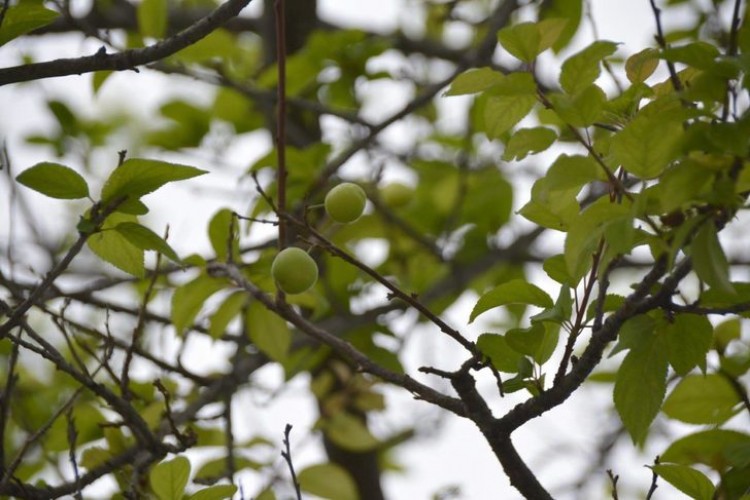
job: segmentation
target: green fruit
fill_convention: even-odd
[[[389,208],[393,209],[400,208],[407,205],[412,201],[414,193],[413,188],[399,182],[393,182],[382,187],[379,192],[382,202]]]
[[[300,294],[310,289],[316,282],[318,278],[318,268],[316,262],[303,250],[296,247],[288,247],[281,251],[274,259],[271,268],[271,273],[279,289],[285,293],[290,294]]]
[[[364,190],[358,185],[351,183],[342,183],[330,190],[327,194],[324,201],[325,208],[329,216],[335,221],[341,223],[348,223],[353,222],[361,216],[364,210],[366,202],[366,196]]]

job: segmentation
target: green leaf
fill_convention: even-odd
[[[674,441],[661,456],[662,461],[684,464],[704,464],[719,472],[723,471],[731,464],[726,455],[728,450],[739,445],[750,446],[750,435],[733,430],[717,429],[711,429],[694,433]]]
[[[370,432],[365,424],[361,419],[343,411],[339,411],[331,417],[323,421],[321,425],[324,432],[330,440],[344,449],[356,452],[362,452],[369,451],[377,447],[380,443]]]
[[[736,414],[735,407],[741,402],[735,389],[725,376],[717,374],[704,375],[693,375],[683,378],[665,400],[662,410],[668,417],[691,424],[721,424]]]
[[[292,334],[285,320],[273,312],[268,310],[259,302],[255,301],[247,308],[246,321],[247,331],[250,339],[257,348],[272,359],[276,361],[283,361],[286,357],[291,346]]]
[[[665,464],[661,463],[650,467],[655,473],[673,486],[693,499],[698,500],[713,500],[715,489],[713,483],[701,472],[685,465],[675,464]]]
[[[74,199],[85,198],[89,196],[89,188],[84,178],[76,171],[66,166],[60,164],[47,162],[41,162],[25,170],[15,178],[16,180],[27,187],[47,196],[58,199]]]
[[[700,279],[710,286],[726,293],[736,293],[729,279],[729,263],[718,239],[716,227],[712,220],[708,220],[700,226],[691,243],[691,256],[693,268]]]
[[[505,336],[508,346],[521,353],[529,356],[540,365],[547,361],[556,348],[559,335],[559,327],[553,324],[538,322],[527,328],[517,328],[509,330]]]
[[[508,142],[503,155],[503,159],[507,161],[514,159],[520,161],[530,154],[535,154],[543,151],[549,148],[557,138],[556,132],[550,128],[542,127],[535,127],[521,129],[515,132]]]
[[[208,482],[216,481],[227,476],[228,472],[228,465],[226,457],[222,457],[210,460],[202,465],[195,475],[195,481]],[[246,469],[259,470],[266,465],[244,457],[238,456],[234,458],[234,471],[237,472]]]
[[[566,19],[548,19],[535,23],[529,22],[514,24],[498,31],[498,41],[508,52],[520,60],[529,63],[535,60],[540,53],[554,45],[563,32],[567,23]]]
[[[639,52],[630,56],[627,60],[625,65],[626,75],[629,81],[634,84],[643,82],[651,76],[658,66],[659,62],[659,51],[653,48],[647,48]]]
[[[325,463],[309,466],[300,471],[298,477],[301,489],[308,493],[319,497],[340,500],[358,500],[359,496],[356,484],[346,470],[336,464],[330,463]]]
[[[232,251],[235,258],[239,256],[239,237],[238,239],[239,229],[238,224],[234,217],[233,211],[226,209],[221,209],[214,215],[209,223],[208,234],[210,242],[218,260],[225,261],[229,258],[228,252],[231,238]],[[233,234],[229,233],[233,230]]]
[[[476,317],[490,309],[511,304],[520,304],[533,305],[545,308],[553,307],[554,303],[550,296],[538,287],[521,279],[516,279],[497,286],[493,289],[483,294],[477,302],[470,315],[469,323],[473,322]]]
[[[486,356],[490,359],[493,366],[499,371],[507,373],[517,373],[522,356],[518,351],[510,347],[503,335],[489,333],[485,333],[480,335],[477,341],[477,348]]]
[[[709,320],[704,316],[692,314],[678,314],[663,328],[667,345],[667,351],[670,364],[679,375],[684,375],[698,365],[705,373],[706,363],[706,355],[711,346],[713,337],[713,327]]]
[[[549,98],[553,105],[555,111],[564,122],[574,127],[587,127],[593,124],[600,119],[607,99],[603,90],[596,85],[593,84],[581,89],[573,95],[565,94],[551,94]]]
[[[209,334],[214,339],[218,339],[224,334],[229,323],[237,316],[248,301],[248,294],[242,291],[237,291],[227,297],[211,316],[209,324]]]
[[[50,9],[45,8],[41,3],[31,2],[23,2],[16,5],[9,7],[5,13],[0,31],[0,46],[15,38],[48,24],[55,20],[60,14]]]
[[[489,97],[485,106],[484,113],[484,129],[489,139],[500,138],[503,134],[509,130],[521,120],[528,115],[536,102],[536,97],[531,95],[519,95],[515,96],[497,96]]]
[[[150,483],[153,491],[160,500],[181,500],[188,481],[191,467],[190,462],[186,457],[178,456],[171,460],[162,462],[156,465],[151,471],[149,475]]]
[[[189,500],[221,500],[231,498],[236,493],[238,488],[234,485],[221,484],[219,485],[214,485],[200,490],[188,497]]]
[[[681,121],[675,119],[669,114],[662,115],[655,113],[653,114],[640,114],[634,119],[621,131],[614,136],[611,141],[611,151],[615,159],[629,172],[643,179],[651,179],[659,176],[670,163],[677,157],[684,133]]]
[[[724,352],[729,343],[740,338],[742,329],[740,320],[737,318],[733,318],[717,324],[714,330],[713,347],[720,353]]]
[[[93,234],[87,239],[87,245],[97,256],[121,270],[137,277],[145,276],[144,257],[144,250],[134,245],[124,236],[113,228],[122,223],[137,223],[137,217],[128,214],[114,213],[107,218],[100,231]]]
[[[204,302],[212,295],[227,286],[227,282],[225,280],[212,277],[201,273],[198,277],[176,288],[172,296],[171,306],[171,320],[178,334],[182,334],[186,328],[192,324],[195,318],[203,306]]]
[[[537,100],[536,95],[536,84],[531,74],[522,72],[508,74],[492,87],[481,95],[486,97],[486,102],[484,106],[484,130],[490,139],[500,137],[527,115],[532,109]]]
[[[168,0],[143,0],[138,4],[137,11],[137,15],[140,32],[143,37],[159,38],[163,38],[166,33],[168,17]]]
[[[134,222],[122,222],[112,229],[119,233],[131,244],[143,250],[151,250],[159,252],[175,262],[180,262],[179,258],[175,252],[165,240],[146,227]]]
[[[572,95],[576,94],[596,81],[600,74],[601,70],[600,65],[603,59],[613,54],[617,49],[617,44],[610,41],[595,41],[584,49],[571,56],[563,63],[559,79],[561,87],[568,93]]]
[[[112,172],[102,188],[101,201],[105,205],[121,197],[125,197],[129,200],[137,200],[143,196],[156,190],[170,182],[188,179],[208,173],[194,167],[170,163],[156,160],[140,159],[127,159]]]
[[[449,96],[472,94],[486,90],[499,83],[506,77],[503,74],[489,68],[484,68],[472,69],[458,75],[453,81],[449,89],[444,95]]]
[[[573,155],[561,154],[549,168],[544,178],[544,186],[549,191],[565,191],[574,189],[578,191],[584,186],[596,180],[602,180],[605,178],[601,168],[590,156]]]
[[[566,20],[564,28],[552,45],[552,48],[556,54],[569,43],[577,31],[583,14],[583,0],[553,0],[543,2],[540,6],[540,19],[550,19],[554,18]]]
[[[663,340],[660,335],[651,335],[646,342],[633,347],[623,361],[618,372],[613,394],[615,406],[625,427],[628,431],[634,443],[642,443],[646,437],[651,423],[658,413],[665,395],[668,362]]]
[[[548,276],[560,284],[573,286],[574,281],[568,272],[567,266],[565,260],[564,255],[558,254],[546,259],[543,264],[543,269]]]
[[[611,202],[607,197],[602,197],[584,210],[577,219],[572,222],[565,241],[565,258],[569,273],[577,281],[590,269],[592,262],[592,257],[596,251],[601,239],[610,227],[617,227],[620,234],[620,223],[629,222],[632,218],[631,210],[627,203],[616,204]]]

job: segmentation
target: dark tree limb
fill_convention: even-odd
[[[54,77],[73,75],[105,70],[119,71],[128,70],[137,70],[137,67],[163,59],[197,42],[221,26],[236,15],[253,0],[229,0],[184,30],[149,47],[134,49],[108,54],[103,46],[95,55],[73,58],[67,58],[0,69],[0,86],[8,84]]]

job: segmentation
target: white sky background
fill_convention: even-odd
[[[149,113],[161,102],[177,94],[206,102],[211,94],[207,88],[190,81],[168,80],[146,70],[137,75],[131,72],[111,77],[98,96],[92,99],[89,76],[60,78],[27,84],[0,87],[0,140],[7,141],[16,172],[39,161],[54,161],[52,153],[41,148],[24,147],[22,137],[52,127],[41,97],[59,98],[94,115],[106,111],[125,110],[150,120]],[[460,486],[460,498],[471,500],[519,498],[481,435],[471,422],[444,415],[439,431],[403,447],[396,459],[406,467],[406,475],[386,474],[385,486],[390,499],[399,500],[428,498],[442,486]],[[577,393],[561,407],[530,423],[513,436],[522,454],[548,487],[558,486],[579,475],[599,433],[604,432],[601,410],[607,405],[607,390],[589,389]],[[209,250],[205,232],[207,221],[217,208],[229,204],[238,210],[244,209],[243,201],[252,191],[251,185],[236,187],[236,176],[266,151],[267,140],[240,140],[228,158],[235,171],[209,175],[198,181],[169,186],[147,200],[153,211],[147,222],[154,229],[171,224],[170,241],[180,254]],[[245,428],[237,430],[240,438],[256,432],[277,437],[280,445],[284,422],[295,426],[292,436],[297,469],[322,458],[306,431],[313,423],[315,412],[312,402],[299,399],[306,391],[306,380],[301,376],[272,401],[251,401],[257,411],[246,412],[248,404],[241,404]],[[623,43],[620,54],[628,56],[651,42],[654,26],[648,0],[591,0],[600,38]],[[326,19],[379,31],[419,26],[414,17],[419,0],[379,0],[375,1],[319,0],[320,15]],[[389,390],[389,415],[374,421],[375,429],[386,432],[400,429],[416,415],[423,415],[427,422],[438,417],[429,405],[413,401],[403,391]],[[622,452],[615,471],[621,475],[621,499],[636,498],[635,491],[647,489],[651,473],[644,467],[662,447],[657,444],[643,458]],[[436,330],[425,328],[414,334],[406,364],[414,369],[433,360],[449,366],[454,347],[446,342],[435,342]],[[30,194],[40,221],[53,237],[59,237],[58,214],[72,214],[71,205]],[[372,100],[364,111],[374,120],[403,103],[393,86],[371,85]],[[62,40],[58,43],[41,45],[41,59],[92,53],[99,43]],[[471,302],[469,298],[450,310],[450,323],[464,330]],[[213,363],[202,354],[207,345],[196,342],[192,364],[225,367],[225,360],[219,352]],[[0,66],[16,65],[19,51],[28,47],[18,44],[14,49],[0,49]],[[262,384],[274,390],[281,385],[278,370],[264,368]],[[518,401],[520,393],[504,400],[493,399],[493,407],[499,415]],[[10,217],[0,212],[0,248],[5,249]],[[117,160],[114,146],[97,167],[102,173],[111,169]],[[576,50],[593,40],[586,20],[574,46]],[[408,132],[396,124],[384,136],[393,141]],[[657,499],[678,498],[662,481]],[[257,483],[243,479],[246,496],[257,490]],[[353,175],[362,167],[355,161],[342,172]],[[591,491],[584,498],[605,498],[606,490]],[[261,2],[255,0],[246,11],[255,11]],[[0,185],[0,200],[8,195]],[[566,444],[573,447],[570,452],[559,447]],[[553,460],[552,465],[544,468],[545,460]],[[559,453],[571,453],[561,461]],[[14,228],[20,235],[24,228]]]

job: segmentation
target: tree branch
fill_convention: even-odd
[[[237,16],[240,11],[253,0],[229,0],[184,30],[149,47],[128,50],[107,55],[103,46],[95,55],[73,58],[69,58],[5,68],[0,69],[0,86],[8,84],[54,77],[73,75],[105,70],[121,71],[132,69],[137,71],[137,67],[168,57],[182,49],[197,42],[221,26],[231,18]]]

